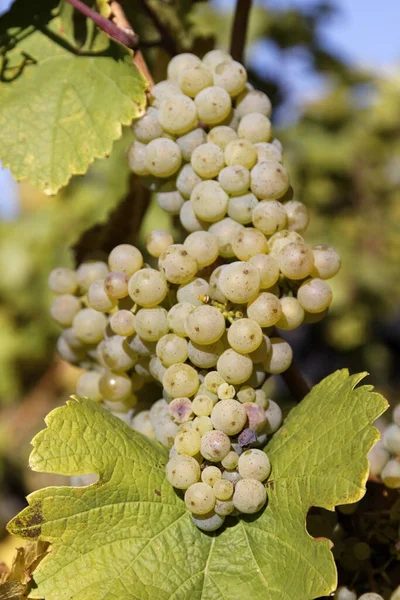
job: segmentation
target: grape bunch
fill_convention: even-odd
[[[391,489],[400,489],[400,404],[397,404],[392,411],[392,422],[388,424],[381,420],[376,424],[381,431],[381,438],[370,451],[368,455],[370,466],[370,472],[376,477],[380,477],[385,486]]]
[[[292,197],[288,174],[282,163],[282,145],[271,137],[270,98],[248,85],[246,69],[221,50],[213,50],[200,59],[190,53],[174,57],[168,65],[168,80],[155,85],[147,113],[133,124],[134,141],[127,151],[130,167],[155,194],[159,205],[171,215],[178,215],[186,236],[176,244],[169,231],[153,230],[146,240],[147,263],[139,249],[126,243],[113,248],[106,261],[86,261],[74,271],[60,267],[50,274],[49,286],[58,296],[51,307],[52,316],[64,329],[57,343],[60,356],[86,370],[77,383],[77,394],[97,400],[126,420],[135,430],[171,449],[165,476],[182,495],[196,525],[207,532],[221,527],[227,515],[255,514],[266,504],[266,483],[272,467],[263,447],[282,423],[281,407],[267,396],[265,378],[286,371],[292,362],[292,348],[275,330],[293,330],[304,322],[322,319],[332,301],[332,292],[326,280],[338,273],[341,260],[334,249],[324,245],[309,248],[301,235],[310,221],[306,207]],[[150,405],[142,400],[146,389],[158,383],[158,399]]]

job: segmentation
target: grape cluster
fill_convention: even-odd
[[[340,258],[334,249],[324,245],[309,248],[301,235],[310,220],[305,205],[293,199],[279,141],[271,138],[270,99],[247,83],[246,70],[223,51],[213,50],[202,59],[185,53],[170,60],[167,79],[153,87],[151,105],[144,116],[133,124],[135,139],[128,151],[129,166],[154,192],[160,206],[172,215],[177,215],[188,234],[182,243],[175,243],[169,231],[153,230],[146,240],[146,250],[155,268],[144,262],[142,253],[135,247],[124,243],[112,249],[107,262],[91,261],[81,264],[76,271],[60,268],[50,273],[49,286],[58,296],[50,309],[55,320],[64,328],[57,346],[62,357],[86,369],[77,384],[77,395],[90,397],[124,416],[134,429],[171,449],[165,473],[170,484],[184,493],[185,502],[197,527],[210,532],[221,526],[227,514],[256,513],[267,503],[265,483],[271,472],[270,460],[261,449],[283,421],[280,406],[268,398],[263,386],[267,375],[283,373],[292,363],[291,347],[274,329],[291,330],[306,322],[324,317],[333,295],[326,281],[340,269]],[[138,400],[138,393],[152,381],[162,386],[162,397],[146,408]]]
[[[392,489],[400,489],[400,464],[399,460],[400,454],[400,404],[397,404],[392,411],[392,422],[388,424],[384,423],[381,428],[379,423],[376,423],[381,430],[381,437],[368,454],[370,465],[370,472],[376,477],[380,477],[385,486]]]

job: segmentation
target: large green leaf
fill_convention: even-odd
[[[121,136],[123,124],[128,124],[145,110],[145,80],[131,62],[131,54],[112,42],[104,35],[94,30],[91,23],[81,23],[84,27],[82,31],[74,26],[72,6],[62,1],[59,9],[52,9],[48,0],[43,3],[45,7],[34,8],[28,0],[17,0],[10,12],[0,19],[0,49],[3,56],[3,67],[0,82],[0,126],[2,134],[0,157],[4,166],[9,167],[17,180],[27,179],[48,193],[54,193],[75,174],[84,174],[94,159],[110,154],[113,142]],[[77,40],[84,36],[83,45]]]
[[[182,500],[169,485],[163,475],[167,454],[87,399],[79,399],[53,411],[47,418],[47,428],[36,436],[30,462],[34,470],[74,475],[96,472],[100,477],[98,483],[85,488],[49,488],[30,494],[28,507],[9,524],[10,531],[28,538],[51,541],[53,550],[34,573],[36,586],[29,597],[50,600],[187,600],[307,600],[328,594],[336,588],[336,572],[328,540],[315,540],[306,532],[305,519],[311,505],[332,509],[335,505],[354,502],[364,495],[368,469],[366,454],[378,437],[378,431],[370,425],[386,408],[386,401],[367,386],[353,389],[364,375],[348,376],[347,371],[339,371],[323,381],[290,414],[285,424],[274,437],[268,448],[273,467],[272,480],[268,487],[268,504],[261,516],[231,521],[221,533],[206,535],[194,526]]]

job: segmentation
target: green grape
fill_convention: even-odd
[[[215,511],[211,511],[204,515],[192,515],[192,520],[195,525],[201,530],[209,533],[217,530],[223,525],[225,517],[216,513]]]
[[[385,486],[391,489],[400,489],[400,463],[395,459],[390,459],[383,468],[381,472],[381,478]]]
[[[247,193],[239,196],[230,197],[228,205],[228,214],[230,218],[239,223],[244,225],[252,222],[253,211],[257,205],[259,200],[251,193]],[[239,168],[238,167],[226,167],[226,169],[235,168]]]
[[[271,200],[278,199],[285,194],[289,187],[289,176],[282,164],[276,161],[272,160],[268,161],[257,163],[251,171],[251,190],[259,200]],[[253,147],[257,158],[257,152],[254,146]]]
[[[171,215],[179,215],[181,208],[185,201],[183,197],[178,190],[175,189],[175,182],[168,181],[164,184],[160,186],[159,191],[156,195],[156,199],[158,204],[162,210]]]
[[[226,501],[231,499],[233,494],[233,485],[231,481],[221,479],[215,483],[214,488],[214,493],[217,499],[222,501]],[[221,476],[221,471],[220,474]]]
[[[221,462],[223,468],[229,470],[233,470],[237,467],[238,463],[239,456],[238,455],[235,451],[230,451],[227,455]],[[219,498],[222,499],[224,498]]]
[[[185,164],[180,170],[177,177],[176,182],[176,186],[180,193],[184,198],[189,199],[196,185],[202,182],[202,178],[196,173],[191,164]],[[182,211],[182,203],[179,213]]]
[[[131,428],[136,431],[149,438],[155,440],[155,432],[150,420],[150,411],[144,410],[135,415],[132,419],[131,424]]]
[[[130,168],[136,175],[144,177],[150,174],[147,164],[147,146],[138,141],[134,141],[129,145],[127,152],[127,157],[128,163]]]
[[[187,429],[189,430],[179,432],[175,439],[174,445],[177,450],[179,454],[194,456],[199,453],[200,449],[201,441],[201,437],[199,433],[194,429]]]
[[[369,592],[371,593],[362,594],[364,595],[360,596],[358,600],[384,600],[382,596],[376,593]]]
[[[218,340],[223,334],[225,331],[225,320],[221,312],[216,307],[204,305],[195,308],[187,317],[185,323],[186,332],[191,341],[200,345],[207,345],[212,344]]]
[[[230,400],[234,398],[236,394],[236,392],[234,386],[228,384],[228,383],[224,382],[219,386],[217,391],[218,399],[221,400]]]
[[[78,396],[83,397],[87,397],[94,401],[99,402],[102,400],[102,396],[100,392],[99,386],[99,382],[102,374],[96,371],[87,371],[81,375],[77,382],[76,387],[76,392]]]
[[[218,390],[218,388],[221,384],[225,383],[225,381],[217,371],[209,371],[205,376],[204,383],[208,391],[216,395]]]
[[[173,135],[183,135],[197,126],[197,115],[196,106],[193,100],[186,96],[181,94],[163,100],[160,105],[158,112],[158,119],[164,131]]]
[[[154,308],[143,308],[138,311],[135,318],[135,326],[137,333],[144,341],[155,342],[168,333],[168,323],[167,316],[168,314],[166,310],[160,307]]]
[[[173,244],[173,239],[172,235],[168,232],[164,230],[152,230],[146,238],[146,248],[149,254],[154,257],[158,258],[169,246]]]
[[[268,117],[256,112],[248,113],[241,118],[238,129],[238,134],[240,138],[250,140],[254,145],[262,142],[268,142],[271,136],[271,123]]]
[[[219,340],[212,344],[202,345],[189,341],[188,348],[188,357],[192,364],[201,369],[208,369],[214,367],[217,363],[219,357],[225,349],[221,340]]]
[[[277,337],[270,338],[272,347],[270,353],[264,361],[263,364],[267,372],[273,374],[278,374],[287,370],[292,363],[293,355],[292,349],[288,343],[282,339]]]
[[[248,261],[253,256],[257,254],[264,254],[268,252],[268,243],[263,233],[256,229],[248,227],[237,232],[232,241],[232,248],[235,255],[239,260]]]
[[[64,327],[69,327],[72,325],[74,318],[81,308],[81,303],[78,298],[71,294],[64,294],[55,298],[51,306],[50,311],[51,317],[59,324]]]
[[[282,230],[272,235],[268,240],[270,249],[270,253],[275,259],[284,246],[290,243],[304,243],[304,240],[301,235],[294,231]]]
[[[193,416],[192,403],[188,398],[182,397],[184,398],[176,398],[169,403],[168,408],[169,413],[176,423],[184,423],[190,420]]]
[[[134,246],[127,244],[122,244],[115,247],[110,253],[108,259],[109,267],[111,271],[122,271],[130,277],[131,276],[142,267],[143,259],[141,252]]]
[[[247,385],[241,387],[237,393],[237,398],[240,402],[245,403],[251,403],[255,402],[256,398],[256,391],[251,387]]]
[[[143,268],[138,271],[130,278],[128,287],[129,295],[135,303],[146,308],[151,308],[156,306],[162,302],[166,296],[168,291],[168,287],[166,279],[162,273],[154,269],[148,268]]]
[[[205,229],[204,222],[200,221],[197,217],[194,212],[192,202],[188,201],[183,204],[180,213],[179,218],[182,225],[185,230],[189,232],[193,232],[203,230]]]
[[[62,330],[61,336],[72,350],[81,351],[85,351],[85,342],[79,339],[75,334],[72,327]],[[102,330],[103,334],[107,323],[105,319]]]
[[[251,89],[244,89],[236,100],[236,108],[239,116],[242,117],[250,113],[259,113],[268,117],[270,116],[272,108],[271,102],[267,95],[260,91]]]
[[[197,395],[194,399],[192,403],[192,407],[193,413],[197,416],[209,416],[213,410],[214,404],[211,398],[204,394],[200,394],[202,395]]]
[[[267,142],[260,142],[255,144],[257,152],[257,163],[273,160],[271,161],[275,161],[282,162],[282,153],[274,144]]]
[[[214,507],[216,499],[212,488],[208,484],[202,483],[195,483],[188,488],[185,493],[185,503],[188,510],[197,515],[204,515],[210,512]]]
[[[233,497],[233,503],[236,509],[245,514],[253,514],[259,511],[265,504],[267,500],[265,488],[261,482],[255,479],[248,478],[250,479],[242,479],[237,481]]]
[[[223,517],[224,517],[232,513],[235,509],[234,505],[232,501],[233,500],[223,501],[217,499],[216,502],[214,509],[215,513]]]
[[[287,217],[286,212],[282,204],[276,200],[263,200],[256,205],[252,214],[252,221],[254,226],[266,235],[271,235],[285,227],[287,223]]]
[[[238,138],[237,133],[232,128],[225,125],[221,125],[211,128],[207,136],[207,141],[220,147],[224,151],[228,143],[233,140]]]
[[[229,197],[218,182],[213,180],[208,181],[203,181],[195,186],[192,192],[190,199],[196,217],[204,221],[213,223],[222,219],[227,212]]]
[[[249,262],[251,264],[258,270],[260,278],[260,289],[267,289],[272,287],[278,281],[280,273],[279,266],[276,260],[272,256],[264,254],[257,254],[250,257]]]
[[[217,362],[217,369],[219,374],[224,378],[226,382],[235,385],[243,383],[248,380],[252,373],[253,369],[253,364],[251,359],[247,356],[238,353],[231,349],[228,349],[222,353]]]
[[[340,269],[341,265],[341,260],[339,255],[334,248],[326,245],[317,245],[312,248],[314,259],[314,266],[311,274],[313,277],[317,277],[321,279],[329,279],[336,275]]]
[[[115,335],[103,341],[101,353],[104,364],[110,369],[117,371],[126,371],[132,368],[138,359],[138,356],[129,345],[125,337],[117,335]]]
[[[181,337],[186,337],[186,332],[185,325],[186,319],[191,312],[195,309],[195,306],[190,303],[186,302],[182,302],[172,306],[168,313],[168,325],[170,330],[177,335]]]
[[[227,299],[236,304],[243,304],[248,302],[256,296],[260,287],[260,277],[257,269],[251,263],[247,262],[238,261],[225,266],[221,273],[219,280],[220,289]]]
[[[309,222],[309,213],[307,207],[302,203],[296,200],[290,200],[283,205],[287,216],[287,227],[289,231],[296,231],[302,233],[307,229]]]
[[[149,357],[154,355],[156,346],[155,342],[149,342],[141,339],[139,335],[135,335],[133,339],[130,341],[130,345],[134,351],[142,357]]]
[[[357,594],[352,591],[346,587],[342,586],[336,590],[334,598],[336,600],[357,600]]]
[[[213,427],[210,418],[205,416],[199,416],[201,417],[196,417],[193,421],[193,428],[202,436],[206,433],[213,430]]]
[[[87,295],[87,300],[89,307],[100,312],[108,312],[112,310],[117,304],[117,300],[109,297],[105,289],[105,280],[101,280],[94,281],[90,286]]]
[[[247,354],[256,350],[263,340],[263,333],[261,327],[255,320],[247,318],[235,320],[228,330],[228,341],[232,349],[242,354]]]
[[[188,489],[190,486],[199,481],[200,477],[200,467],[197,461],[192,456],[180,455],[169,460],[166,466],[166,475],[167,479],[172,486],[178,489]]]
[[[243,194],[248,190],[250,181],[250,173],[248,169],[239,165],[225,167],[218,173],[218,181],[223,189],[229,194],[235,196]]]
[[[76,313],[72,325],[72,330],[75,336],[84,343],[89,344],[95,344],[99,342],[103,339],[107,323],[107,319],[105,315],[91,308],[85,308]]]
[[[110,299],[115,300],[123,298],[128,295],[128,277],[125,273],[121,272],[109,272],[104,281],[104,288],[106,293]]]
[[[166,368],[162,363],[158,357],[152,356],[149,361],[148,365],[148,369],[151,375],[154,379],[160,383],[162,383],[163,377],[166,371]]]
[[[250,140],[242,139],[236,139],[238,140],[233,140],[226,145],[224,152],[225,163],[229,166],[239,165],[244,167],[250,169],[254,166],[257,160],[257,151],[255,146]]]
[[[390,459],[390,454],[388,450],[384,446],[383,440],[379,440],[373,447],[370,451],[367,456],[369,461],[370,469],[370,473],[376,476],[380,476],[383,469]]]
[[[303,279],[310,274],[314,266],[314,256],[312,250],[304,244],[300,243],[289,243],[281,249],[277,256],[277,261],[281,271],[285,277],[295,280]]]
[[[219,302],[223,304],[227,304],[227,299],[222,292],[219,283],[220,277],[225,266],[221,265],[214,270],[211,275],[209,281],[209,294],[211,299]]]
[[[211,487],[215,487],[213,486],[220,480],[222,475],[221,471],[218,467],[212,466],[208,466],[202,471],[201,478],[202,482],[205,483]]]
[[[242,229],[242,225],[228,217],[212,224],[209,228],[209,232],[213,234],[217,238],[219,251],[219,255],[225,258],[230,258],[235,256],[232,247],[232,240],[236,233]]]
[[[187,68],[192,66],[201,65],[201,60],[195,55],[191,53],[182,53],[175,56],[169,61],[167,69],[167,73],[168,79],[174,82],[178,82],[181,74]]]
[[[281,306],[282,312],[280,319],[276,322],[276,327],[283,330],[292,330],[300,326],[304,320],[304,310],[297,299],[293,297],[285,297],[280,299]]]
[[[146,156],[145,163],[149,173],[157,177],[164,178],[170,177],[177,172],[181,165],[182,159],[179,147],[174,141],[166,138],[158,138],[151,141],[146,147]],[[171,101],[175,100],[175,96]]]
[[[194,100],[197,108],[198,119],[209,125],[215,125],[221,123],[229,114],[231,110],[231,100],[227,91],[221,87],[217,86],[210,86],[200,91],[196,96]]]
[[[282,309],[280,300],[273,294],[269,292],[261,292],[254,300],[250,301],[247,307],[247,314],[249,318],[255,321],[263,328],[275,325],[279,320],[282,314]]]
[[[191,164],[195,172],[203,179],[211,179],[217,176],[224,166],[224,152],[216,145],[208,142],[198,146],[193,152],[191,158]]]
[[[59,267],[51,271],[48,280],[48,286],[51,291],[56,294],[73,294],[76,292],[78,285],[76,273],[72,269],[61,267]]]
[[[246,410],[240,402],[232,399],[218,401],[214,407],[211,414],[211,421],[215,429],[219,430],[228,435],[233,436],[239,433],[245,425],[247,418]]]
[[[254,479],[262,482],[267,479],[271,471],[271,464],[267,456],[263,451],[256,449],[249,449],[242,453],[240,457],[239,456],[238,467],[239,473],[243,480],[250,479]]]
[[[107,275],[109,271],[107,264],[101,261],[94,261],[92,262],[85,262],[80,265],[76,271],[76,276],[77,282],[81,290],[85,292],[89,289],[90,285],[95,281],[99,279],[104,279]]]
[[[188,345],[186,339],[170,332],[159,339],[156,346],[156,352],[157,356],[165,367],[168,367],[177,363],[184,363],[188,356]]]
[[[116,373],[109,371],[102,375],[99,381],[99,389],[103,398],[109,402],[117,402],[125,400],[131,393],[132,387],[131,379],[124,373]]]
[[[325,310],[330,306],[332,299],[332,291],[329,285],[325,281],[315,278],[317,279],[309,279],[302,283],[297,293],[297,298],[304,310],[310,313],[320,313]]]
[[[222,479],[230,481],[234,484],[236,484],[240,479],[241,481],[241,477],[237,471],[235,470],[229,471],[231,470],[224,470],[222,474]]]
[[[195,258],[200,268],[211,265],[218,257],[219,252],[218,241],[215,235],[209,232],[203,231],[199,231],[191,233],[187,236],[184,242],[184,246],[190,255]],[[203,292],[201,295],[208,295]]]
[[[219,49],[215,49],[206,53],[203,57],[203,62],[205,66],[212,70],[220,63],[226,61],[233,60],[229,53],[223,50]]]
[[[265,411],[265,416],[267,420],[267,425],[266,430],[269,435],[273,433],[278,430],[282,423],[283,418],[281,409],[277,403],[272,400],[269,400],[268,406]]]
[[[151,407],[149,411],[150,415],[150,419],[153,426],[157,423],[157,421],[169,415],[168,404],[163,398],[156,401]]]
[[[169,414],[162,416],[155,421],[153,426],[156,439],[158,441],[167,448],[171,448],[173,446],[175,438],[179,431],[179,427],[173,420],[171,416]]]
[[[177,95],[181,94],[180,88],[177,84],[172,81],[165,80],[158,83],[152,88],[151,93],[151,102],[152,106],[158,108],[163,100],[171,97]]]
[[[231,449],[231,445],[229,437],[224,432],[217,430],[212,430],[203,434],[201,438],[201,447],[200,451],[202,456],[207,460],[213,462],[221,462],[227,455]]]
[[[203,128],[197,128],[184,135],[177,138],[176,141],[180,149],[183,160],[190,162],[193,151],[199,146],[207,141],[207,136]]]
[[[188,252],[183,244],[173,244],[166,249],[161,255],[159,259],[159,266],[160,270],[168,281],[175,284],[183,284],[189,282],[195,275],[198,269],[198,263]]]
[[[132,129],[133,134],[138,141],[145,144],[149,143],[152,140],[161,137],[163,133],[162,127],[159,121],[158,115],[159,111],[153,107],[148,107],[146,113],[141,117],[133,122]]]
[[[168,368],[163,378],[163,386],[165,390],[172,398],[183,397],[190,397],[195,395],[198,389],[200,383],[197,371],[192,367],[190,365],[178,363],[173,365]]]
[[[240,63],[231,59],[219,63],[213,67],[213,73],[214,85],[222,88],[226,90],[230,96],[237,96],[245,87],[247,80],[247,74],[245,68]]]

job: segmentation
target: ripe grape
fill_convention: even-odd
[[[200,467],[197,461],[193,457],[185,455],[180,455],[169,460],[166,466],[166,475],[167,479],[172,486],[176,488],[185,490],[200,480]]]
[[[240,457],[239,456],[238,467],[239,473],[244,480],[249,479],[254,479],[262,482],[267,479],[271,471],[271,464],[267,456],[263,451],[256,449],[249,449],[242,453]]]
[[[186,490],[185,497],[185,503],[189,511],[197,515],[204,515],[210,512],[214,507],[216,499],[212,487],[202,482],[200,483],[196,483],[192,485]]]
[[[196,96],[194,101],[196,105],[199,120],[210,125],[214,125],[222,122],[229,114],[232,106],[230,97],[227,91],[221,87],[217,86],[209,86],[200,91]]]
[[[234,492],[233,499],[233,503],[236,509],[245,514],[252,514],[257,512],[265,505],[267,498],[265,488],[261,482],[255,479],[247,478],[237,481]]]
[[[71,269],[62,267],[58,267],[51,272],[48,279],[48,286],[51,291],[56,294],[74,294],[76,290],[78,285],[77,276],[75,272]]]

